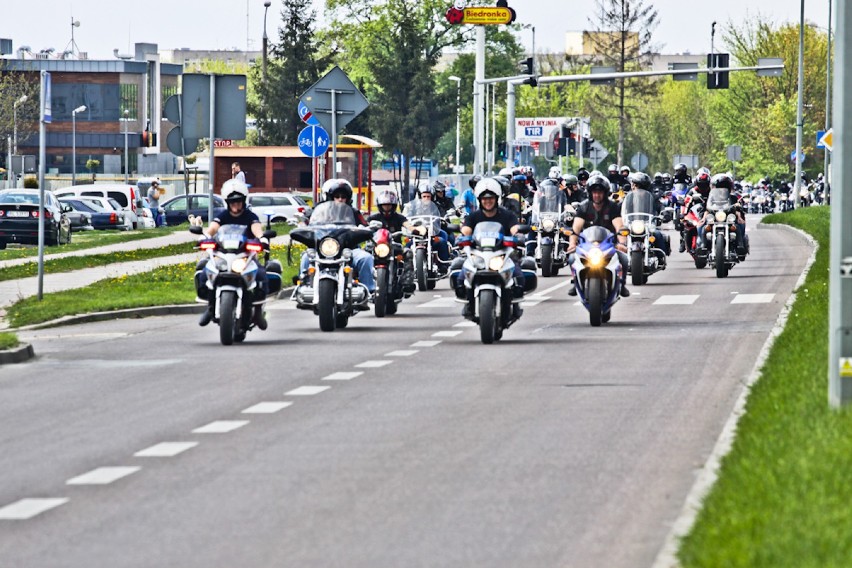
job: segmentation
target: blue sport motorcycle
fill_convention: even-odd
[[[575,251],[571,270],[580,301],[589,313],[591,326],[598,326],[610,320],[612,307],[619,300],[622,280],[622,268],[616,249],[615,235],[603,227],[595,226],[585,229],[579,236],[579,241]]]

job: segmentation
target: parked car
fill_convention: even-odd
[[[101,197],[115,200],[123,211],[128,222],[133,229],[138,227],[139,208],[144,206],[143,197],[136,186],[122,184],[85,184],[59,189],[55,193],[58,198],[70,196],[85,197]]]
[[[208,210],[210,202],[210,196],[206,194],[197,193],[199,194],[182,195],[174,197],[160,204],[164,214],[166,225],[172,226],[188,222],[188,216],[191,214],[195,216],[201,216],[204,222],[208,222]],[[214,195],[214,209],[224,208],[226,205],[224,199],[218,195]]]
[[[93,212],[85,205],[76,208],[74,203],[68,200],[68,198],[59,199],[61,205],[71,207],[66,213],[71,223],[71,230],[74,232],[94,230],[92,219]]]
[[[265,222],[267,213],[271,214],[271,222],[286,222],[287,220],[294,219],[296,215],[310,215],[312,209],[301,197],[287,193],[258,193],[249,195],[247,201],[248,206]]]
[[[120,204],[115,199],[91,196],[79,196],[77,199],[89,204],[96,204],[101,210],[106,212],[115,213],[115,219],[110,221],[110,226],[105,228],[124,230],[131,230],[132,226],[130,221]]]
[[[71,196],[73,197],[64,197],[60,199],[60,203],[70,206],[73,210],[89,216],[91,227],[96,230],[115,229],[123,228],[123,218],[120,222],[119,217],[122,213],[115,211],[112,207],[108,210],[104,209],[102,205],[96,202]]]
[[[5,249],[8,243],[13,242],[25,244],[38,244],[39,226],[39,190],[29,189],[9,189],[0,191],[0,249]],[[61,205],[51,191],[44,191],[44,198],[45,217],[44,222],[44,241],[46,245],[51,246],[62,244],[67,244],[71,242],[71,221]]]

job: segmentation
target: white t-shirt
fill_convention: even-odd
[[[245,176],[244,172],[241,170],[235,174],[233,179],[239,180],[241,182],[245,184],[246,183]]]

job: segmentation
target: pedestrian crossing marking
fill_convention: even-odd
[[[730,302],[733,304],[762,303],[771,303],[775,295],[776,294],[739,294]]]
[[[692,305],[699,297],[699,295],[662,295],[654,303],[654,305]]]

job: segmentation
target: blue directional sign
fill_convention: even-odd
[[[825,145],[821,143],[822,138],[825,134],[826,130],[818,130],[816,136],[816,148],[819,149],[825,149]]]
[[[299,133],[298,140],[298,146],[302,153],[309,157],[319,157],[326,153],[330,143],[330,139],[327,131],[320,126],[315,126],[311,125],[306,127]]]
[[[319,126],[320,124],[319,120],[313,115],[311,110],[303,103],[299,100],[298,108],[298,112],[300,117],[306,124],[311,125]]]

